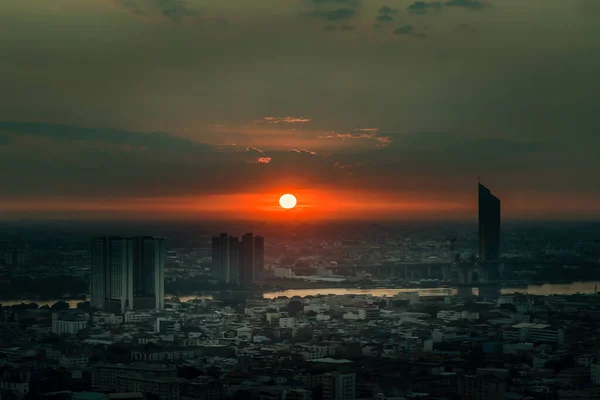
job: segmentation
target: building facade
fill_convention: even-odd
[[[87,328],[88,326],[89,315],[85,313],[65,311],[66,312],[57,312],[52,314],[52,332],[59,335],[66,334],[73,335],[82,330]]]
[[[151,237],[136,237],[132,238],[114,237],[93,238],[91,246],[90,299],[92,307],[111,313],[122,314],[127,310],[146,309],[164,309],[164,250],[163,239]]]
[[[136,376],[141,375],[146,377],[158,379],[163,378],[176,378],[178,369],[174,366],[167,366],[158,364],[136,363],[132,364],[97,364],[92,367],[92,388],[95,390],[103,390],[108,391],[117,389],[117,381],[118,377],[127,376]]]
[[[243,235],[241,241],[237,238],[223,233],[212,238],[212,273],[215,278],[224,283],[242,284],[249,283],[262,279],[264,272],[264,238],[260,236],[255,236],[251,233],[247,233]]]

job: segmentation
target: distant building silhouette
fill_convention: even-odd
[[[164,250],[163,239],[151,237],[135,237],[131,238],[117,237],[101,237],[92,239],[91,250],[91,263],[90,282],[91,306],[108,312],[123,313],[127,310],[152,309],[164,309]]]
[[[247,233],[243,235],[241,241],[234,237],[228,236],[225,232],[212,238],[212,271],[214,276],[221,282],[239,284],[250,283],[262,279],[264,268],[264,238],[260,236],[255,236],[251,233]]]
[[[493,195],[487,187],[479,183],[478,188],[479,228],[479,250],[480,260],[483,262],[499,260],[500,255],[500,238],[501,216],[501,204],[500,199]]]
[[[29,265],[33,259],[31,250],[29,244],[23,242],[19,240],[20,241],[11,242],[6,249],[4,253],[4,261],[6,265],[19,267]]]
[[[264,237],[260,236],[255,236],[254,241],[255,239],[255,251],[254,266],[254,270],[255,280],[260,280],[264,279]]]
[[[220,281],[226,283],[239,283],[239,240],[224,233],[222,233],[218,236],[213,237],[212,242],[212,272],[214,277]]]

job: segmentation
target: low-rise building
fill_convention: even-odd
[[[86,329],[88,326],[89,315],[87,313],[66,311],[64,312],[57,312],[52,314],[52,332],[59,335],[66,334],[73,335],[82,330]]]

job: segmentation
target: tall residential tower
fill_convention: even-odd
[[[150,237],[135,237],[131,238],[117,237],[101,237],[92,239],[91,250],[90,289],[92,307],[108,312],[123,313],[127,310],[146,309],[164,309],[164,252],[163,239]]]
[[[240,273],[239,272],[239,240],[224,233],[212,238],[212,272],[214,277],[220,281],[227,283],[234,283],[239,284]]]
[[[232,283],[237,284],[250,283],[263,278],[264,264],[264,238],[260,236],[255,236],[251,233],[247,233],[243,235],[241,241],[238,238],[229,236],[224,232],[218,236],[213,237],[212,242],[212,271],[215,278],[224,283]]]

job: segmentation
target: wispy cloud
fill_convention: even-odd
[[[377,134],[379,130],[378,128],[361,128],[353,130],[355,131],[351,132],[327,132],[316,136],[320,139],[324,139],[331,140],[333,139],[345,141],[354,141],[365,140],[373,142],[374,140],[376,148],[381,148],[387,146],[393,142],[390,136],[378,136]]]
[[[377,132],[380,130],[377,128],[357,128],[359,129],[354,129],[354,131],[367,132]]]
[[[282,117],[276,117],[269,116],[263,118],[265,119],[254,122],[258,123],[263,122],[275,124],[284,123],[307,123],[311,121],[311,119],[302,117],[294,117],[290,116]]]
[[[341,8],[333,10],[317,10],[305,13],[298,15],[301,17],[305,17],[321,19],[328,21],[337,21],[348,20],[354,17],[357,13],[356,9],[350,8]]]
[[[375,137],[375,133],[370,132],[362,133],[343,133],[331,132],[328,132],[317,135],[317,138],[322,139],[338,139],[342,140],[355,139],[371,139]]]
[[[316,136],[320,139],[332,139],[349,140],[368,139],[372,139],[376,136],[376,132],[367,132],[357,133],[351,132],[345,133],[327,132],[329,133],[324,133]]]
[[[392,16],[385,14],[384,15],[380,15],[376,17],[376,20],[380,22],[391,22],[394,20]]]
[[[387,136],[381,136],[376,138],[376,140],[380,143],[376,146],[379,147],[385,147],[392,143],[393,141],[391,137]]]
[[[430,2],[420,1],[416,1],[407,8],[408,11],[415,14],[422,14],[420,15],[426,14],[432,11],[439,10],[443,7],[442,3],[439,1]]]
[[[450,7],[460,7],[465,8],[471,10],[481,10],[487,7],[483,2],[476,0],[450,0],[445,2],[445,6]]]
[[[307,154],[314,155],[318,154],[316,152],[305,149],[290,149],[291,152],[294,152],[300,154]]]
[[[395,30],[393,34],[396,35],[400,35],[416,37],[424,38],[429,36],[425,33],[421,33],[416,31],[414,27],[410,25],[405,25],[401,27],[400,27]]]
[[[250,147],[245,149],[247,150],[245,151],[250,152],[254,152],[263,153],[263,151],[262,150],[255,147]]]
[[[136,15],[147,16],[160,15],[178,24],[182,22],[185,18],[193,15],[193,12],[186,0],[120,0],[119,3],[124,7]]]
[[[341,4],[351,6],[357,6],[361,3],[360,2],[359,0],[312,0],[310,1],[316,5],[332,5]]]
[[[379,11],[380,14],[393,14],[397,12],[397,10],[388,6],[384,6],[380,8]]]

